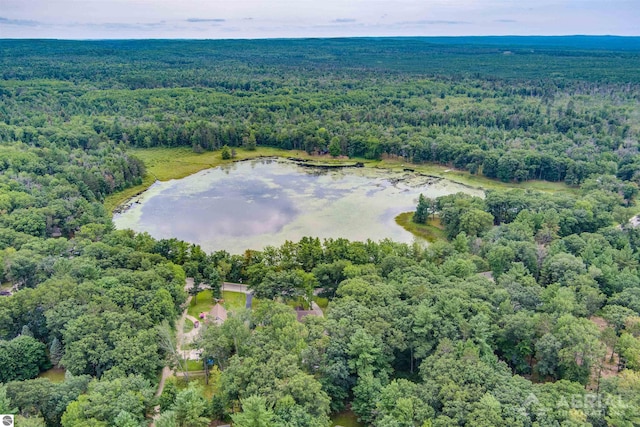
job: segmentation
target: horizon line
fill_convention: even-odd
[[[223,37],[214,38],[170,37],[155,37],[103,38],[71,38],[49,37],[0,37],[0,41],[16,41],[20,40],[47,41],[159,41],[224,41],[243,40],[247,41],[256,40],[321,40],[344,39],[379,39],[383,38],[392,39],[441,38],[458,39],[467,38],[528,38],[532,37],[549,38],[592,37],[629,38],[640,38],[640,34],[636,35],[602,34],[529,34],[525,35],[519,34],[503,35],[489,34],[487,35],[378,35],[356,36],[310,36],[288,37],[231,37],[227,38]]]

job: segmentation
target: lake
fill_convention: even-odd
[[[226,250],[231,253],[241,253],[248,249],[263,249],[266,245],[279,246],[287,240],[296,241],[305,236],[325,238],[344,238],[363,241],[369,238],[376,241],[388,238],[396,241],[410,243],[416,238],[393,221],[399,213],[414,210],[420,193],[428,197],[436,197],[461,191],[482,197],[483,191],[445,180],[407,171],[367,168],[322,168],[305,166],[290,160],[269,158],[238,162],[200,172],[182,179],[156,183],[143,193],[130,201],[112,220],[118,229],[130,228],[138,232],[147,232],[155,238],[176,238],[201,245],[205,251]]]

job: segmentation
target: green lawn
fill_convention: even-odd
[[[223,291],[222,296],[224,300],[223,305],[227,311],[237,311],[241,309],[245,308],[246,302],[246,296],[244,293],[229,291]]]
[[[200,371],[204,370],[203,363],[202,361],[192,360],[186,360],[187,368],[188,372],[196,371]]]
[[[53,368],[41,373],[38,377],[41,378],[48,378],[51,382],[56,383],[60,383],[64,381],[65,379],[65,369],[61,368]]]
[[[426,224],[418,224],[413,222],[413,218],[414,212],[404,212],[395,217],[395,222],[406,230],[418,237],[423,238],[430,242],[438,240],[446,240],[446,235],[444,231],[441,227],[440,222],[438,218],[428,220]]]
[[[188,314],[192,316],[197,318],[201,312],[206,312],[210,311],[214,304],[212,297],[212,292],[209,290],[205,290],[198,293],[197,300],[193,297],[191,301],[188,310]]]
[[[212,292],[209,290],[198,292],[197,303],[193,298],[188,309],[188,314],[197,318],[201,312],[209,312],[214,305],[215,304],[212,297]],[[236,311],[245,307],[246,301],[246,295],[240,292],[224,291],[222,295],[224,300],[223,306],[229,311]],[[185,332],[189,332],[186,329],[186,322],[185,325]]]
[[[218,368],[214,366],[210,371],[209,376],[209,385],[205,384],[205,380],[204,375],[191,377],[189,382],[203,388],[203,394],[206,399],[211,399],[214,394],[218,392],[219,386],[220,372]],[[181,379],[176,379],[176,384],[177,388],[181,390],[186,388],[189,384],[187,382]]]
[[[184,333],[188,333],[192,331],[194,327],[194,323],[189,318],[185,318],[183,330]]]

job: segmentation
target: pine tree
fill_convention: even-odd
[[[221,157],[223,160],[227,160],[231,159],[232,155],[230,148],[229,149],[228,145],[224,145],[222,148],[221,153]]]
[[[274,414],[269,408],[265,398],[261,396],[253,395],[242,400],[242,413],[237,413],[232,415],[234,426],[239,427],[267,427],[273,424],[272,423]]]
[[[243,142],[243,144],[246,149],[251,151],[256,150],[257,140],[256,142],[256,137],[254,132],[250,132],[249,136],[247,136]]]
[[[341,149],[340,140],[338,137],[334,137],[331,141],[328,148],[329,152],[331,156],[336,157],[340,155],[341,153]]]
[[[58,338],[54,338],[51,344],[50,349],[50,358],[51,362],[54,366],[58,367],[62,358],[64,354],[64,350]]]
[[[417,207],[413,217],[413,222],[420,224],[425,224],[428,217],[429,211],[429,205],[426,200],[424,196],[420,194]]]
[[[6,386],[0,384],[0,414],[12,414],[16,412],[16,408],[11,408],[11,402],[6,392]]]

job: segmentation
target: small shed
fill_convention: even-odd
[[[209,312],[208,316],[207,317],[209,321],[212,321],[218,324],[222,324],[227,318],[227,312],[225,308],[220,304],[215,304]]]

